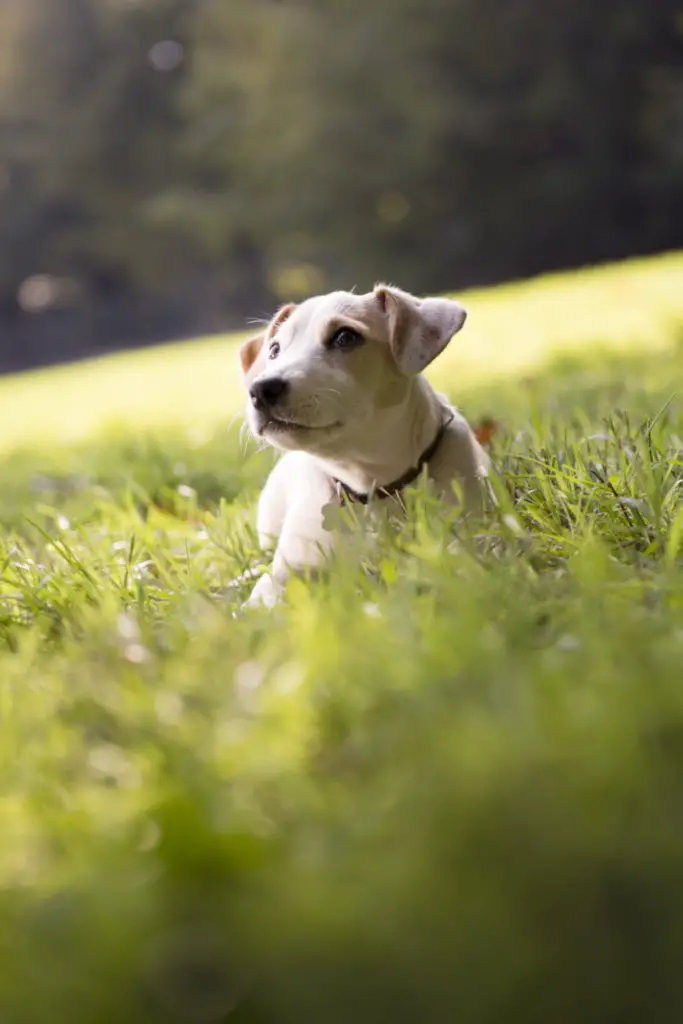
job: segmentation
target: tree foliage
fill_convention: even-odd
[[[96,334],[108,344],[125,343],[157,330],[203,329],[268,311],[274,302],[328,286],[366,286],[388,277],[416,290],[454,287],[683,244],[683,30],[677,0],[509,0],[335,0],[28,0],[20,7],[2,0],[0,58],[0,315],[6,340],[41,331],[36,360],[81,351]],[[57,325],[60,320],[72,331],[67,353]],[[23,351],[2,353],[5,365],[27,358]],[[37,278],[54,284],[32,292],[24,286]]]

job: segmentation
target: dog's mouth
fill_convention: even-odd
[[[329,424],[321,425],[306,424],[290,419],[278,418],[273,416],[269,416],[258,426],[258,432],[261,436],[267,432],[272,433],[286,433],[329,432],[341,426],[340,422],[336,421]]]

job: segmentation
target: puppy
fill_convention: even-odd
[[[365,295],[337,292],[282,307],[262,334],[243,343],[238,351],[249,397],[246,417],[253,434],[286,453],[270,474],[258,503],[257,528],[263,549],[274,549],[271,571],[260,578],[246,604],[272,606],[281,596],[288,573],[319,568],[333,550],[335,534],[323,526],[324,508],[332,503],[396,497],[425,470],[445,501],[457,501],[453,480],[459,480],[467,507],[478,507],[489,460],[462,415],[432,388],[421,372],[441,353],[466,321],[466,311],[458,302],[437,298],[419,299],[399,289],[382,285]]]

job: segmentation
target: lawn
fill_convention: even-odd
[[[501,422],[493,447],[500,508],[474,529],[416,490],[409,524],[359,524],[327,582],[293,582],[283,608],[235,616],[241,595],[228,581],[260,562],[253,531],[253,500],[273,458],[240,443],[234,339],[216,338],[0,380],[0,803],[0,1019],[15,1024],[79,1024],[435,1022],[678,1022],[683,1014],[683,481],[683,256],[674,254],[469,294],[470,322],[431,374],[473,420],[491,413]]]

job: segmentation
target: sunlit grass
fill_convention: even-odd
[[[683,318],[683,255],[679,253],[572,273],[551,275],[537,280],[462,294],[471,314],[467,327],[430,371],[432,380],[453,391],[497,378],[532,372],[560,353],[574,353],[589,357],[600,351],[628,352],[641,351],[661,352],[675,344],[677,328]],[[97,359],[76,365],[40,371],[0,380],[0,452],[28,444],[45,446],[88,439],[104,429],[140,430],[178,426],[207,430],[227,421],[243,401],[234,347],[241,336],[230,335]]]

